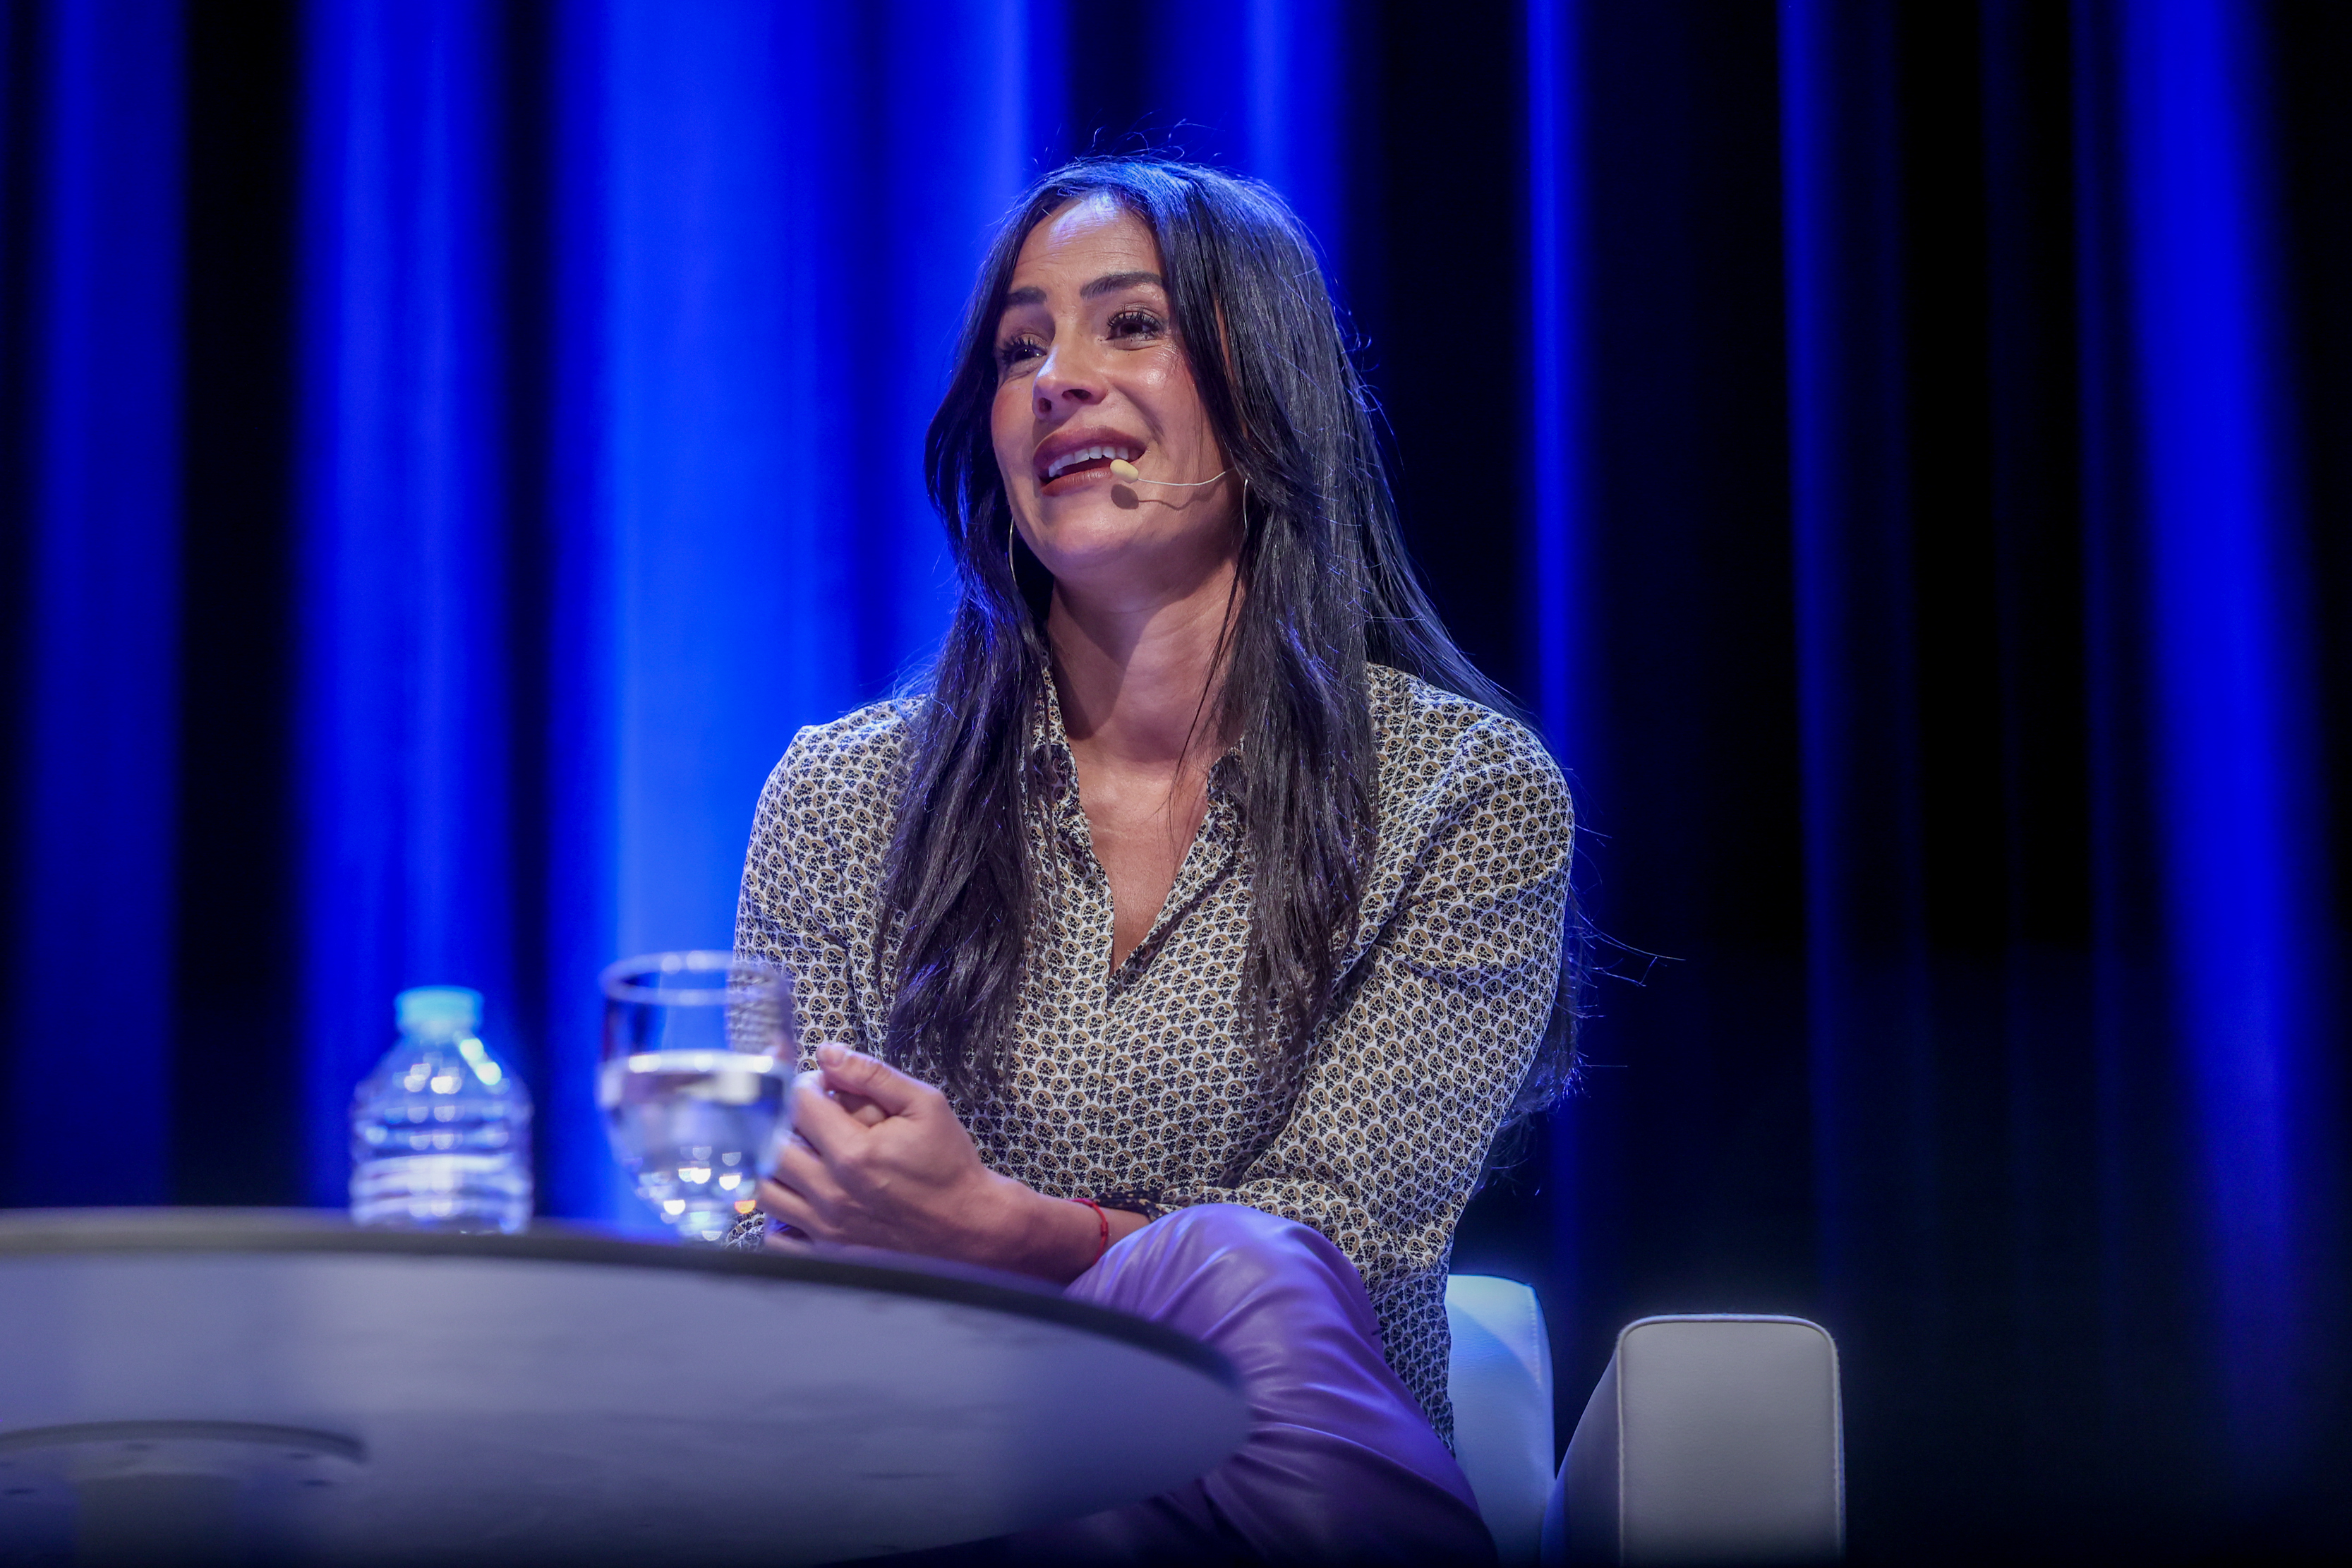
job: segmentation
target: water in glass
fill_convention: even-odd
[[[780,1139],[788,1132],[794,1037],[788,978],[772,964],[723,952],[701,952],[654,955],[613,965],[604,974],[605,1028],[597,1093],[613,1148],[644,1199],[688,1240],[717,1243],[753,1209],[756,1182],[773,1163]]]

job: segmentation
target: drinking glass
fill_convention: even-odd
[[[717,1244],[754,1209],[756,1183],[772,1166],[790,1126],[790,1087],[797,1072],[797,1037],[789,976],[772,963],[724,951],[658,953],[613,963],[604,973],[604,1025],[597,1095],[614,1153],[632,1177],[637,1193],[687,1240]]]

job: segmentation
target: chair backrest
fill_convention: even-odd
[[[1842,1405],[1835,1346],[1825,1330],[1802,1319],[1728,1314],[1643,1319],[1627,1326],[1570,1441],[1543,1532],[1545,1563],[1815,1563],[1837,1560],[1844,1545]]]
[[[1448,1384],[1454,1414],[1456,1454],[1496,1544],[1503,1568],[1536,1563],[1547,1500],[1551,1489],[1554,1434],[1552,1366],[1543,1314],[1532,1289],[1523,1283],[1490,1276],[1454,1275],[1447,1282],[1446,1302],[1452,1342]]]

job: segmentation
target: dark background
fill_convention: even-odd
[[[2147,1559],[2325,1556],[2350,1526],[2341,1354],[2310,1368],[2313,1436],[2266,1474],[2234,1472],[2215,1427],[2210,1296],[2189,1264],[2182,1114],[2159,1018],[2102,1011],[2102,974],[2155,973],[2146,800],[2094,755],[2095,738],[2146,721],[2134,676],[2103,675],[2090,588],[2109,569],[2084,472],[2101,449],[2082,310],[2105,287],[2084,246],[2079,134],[2100,7],[1990,4],[1852,8],[1841,28],[1852,126],[1874,158],[1845,237],[1876,256],[1895,366],[1855,418],[1857,465],[1899,445],[1888,552],[1867,589],[1906,653],[1896,672],[1856,669],[1872,721],[1910,737],[1904,766],[1857,759],[1857,788],[1888,813],[1851,826],[1851,853],[1891,876],[1897,915],[1855,962],[1904,972],[1924,1023],[1888,1060],[1851,1064],[1846,1100],[1860,1124],[1825,1173],[1811,994],[1792,521],[1778,21],[1764,4],[1616,0],[1583,7],[1578,128],[1585,142],[1591,734],[1579,756],[1585,900],[1602,932],[1584,1088],[1471,1211],[1455,1263],[1537,1279],[1553,1321],[1563,1443],[1621,1323],[1651,1311],[1793,1311],[1826,1321],[1845,1353],[1853,1550],[1858,1562],[2123,1554]],[[189,9],[181,886],[209,890],[178,922],[175,1197],[190,1204],[296,1201],[295,1104],[255,1085],[292,1055],[293,1000],[246,958],[293,926],[289,830],[297,15],[289,4],[199,4]],[[1518,6],[1388,4],[1352,26],[1348,297],[1390,427],[1410,541],[1457,636],[1505,683],[1531,691],[1529,633],[1515,608],[1524,542],[1528,328]],[[2335,973],[2352,900],[2352,12],[2311,4],[2260,7],[2282,206],[2297,443],[2327,771]],[[545,272],[543,6],[508,5],[510,441],[542,449]],[[1124,64],[1133,0],[1089,8],[1069,30],[1072,144],[1185,142]],[[22,498],[26,289],[21,246],[5,259],[6,486]],[[34,100],[23,10],[13,11],[5,222],[25,232]],[[518,540],[545,525],[527,484],[509,500]],[[21,594],[24,537],[12,521],[0,578]],[[2102,1079],[2099,1051],[2121,1031],[2132,1072]],[[250,1076],[200,1071],[231,1048]]]

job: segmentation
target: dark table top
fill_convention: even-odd
[[[337,1215],[288,1211],[81,1210],[0,1213],[0,1564],[80,1549],[91,1556],[235,1549],[313,1562],[824,1562],[984,1537],[1146,1497],[1200,1474],[1239,1446],[1246,1416],[1232,1370],[1214,1352],[1171,1331],[1016,1280],[875,1253],[734,1253],[625,1240],[578,1228],[541,1228],[513,1237],[354,1230]]]

